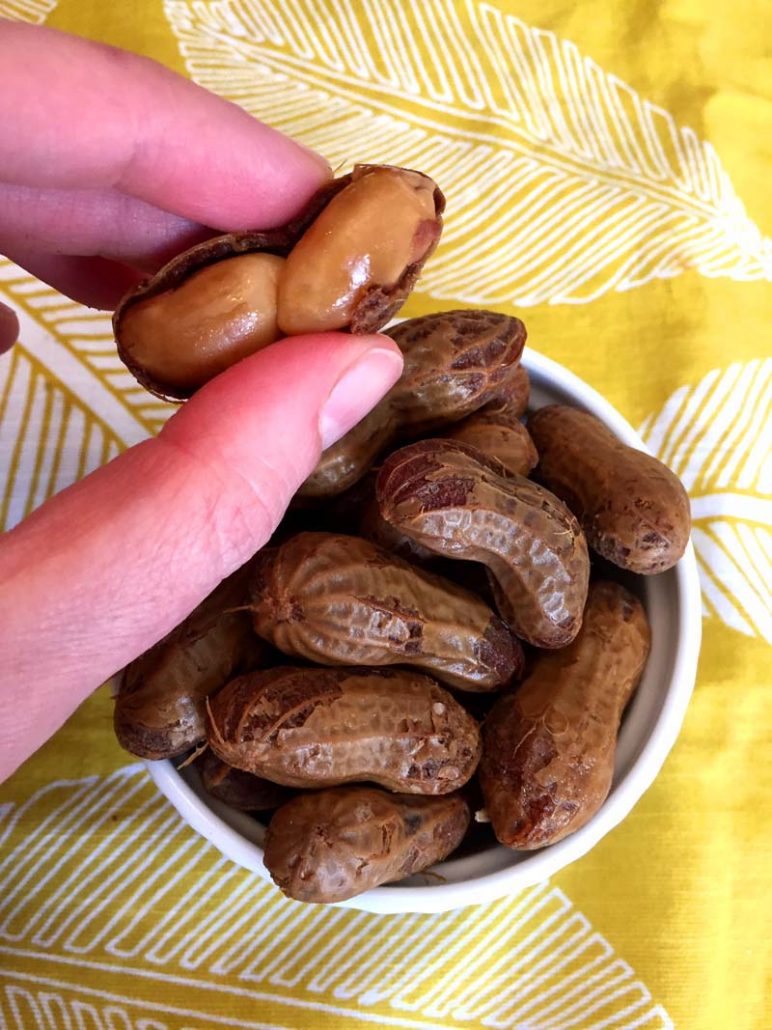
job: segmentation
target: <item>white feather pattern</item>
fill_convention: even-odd
[[[748,217],[713,147],[577,49],[575,44],[479,1],[428,0],[408,6],[400,0],[341,0],[335,3],[298,0],[168,0],[164,6],[190,73],[200,83],[231,98],[262,119],[323,152],[334,166],[356,160],[385,161],[418,167],[434,175],[447,192],[450,216],[441,248],[426,268],[420,287],[437,298],[483,304],[585,303],[611,290],[625,290],[693,268],[704,276],[751,280],[772,276],[772,245]]]
[[[156,791],[142,767],[134,764],[107,777],[50,783],[22,805],[0,807],[0,1026],[21,1030],[37,1026],[98,1028],[102,1030],[197,1030],[299,1026],[442,1028],[486,1027],[543,1030],[585,1026],[672,1028],[672,1022],[644,985],[560,890],[545,884],[485,907],[434,915],[377,916],[348,910],[306,906],[284,899],[277,890],[230,863],[190,830]]]
[[[0,297],[19,314],[20,341],[0,364],[0,530],[8,529],[50,496],[107,461],[124,449],[156,432],[175,407],[157,400],[140,387],[117,356],[109,317],[68,299],[0,256]]]
[[[705,610],[738,631],[772,641],[772,606],[769,599],[772,580],[772,471],[770,452],[772,444],[772,359],[757,360],[710,371],[694,386],[683,386],[670,397],[659,414],[646,420],[640,431],[647,445],[680,476],[691,496],[694,542],[701,574]]]
[[[57,5],[57,0],[0,0],[0,18],[5,18],[14,21],[21,21],[36,24],[42,24],[46,19],[48,15]]]

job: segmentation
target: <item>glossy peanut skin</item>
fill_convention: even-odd
[[[317,467],[299,492],[306,497],[328,497],[346,490],[365,474],[377,458],[397,438],[413,439],[430,429],[445,427],[464,418],[492,400],[502,404],[510,381],[516,375],[526,336],[524,324],[514,317],[483,310],[460,310],[425,316],[405,321],[387,332],[400,347],[405,358],[402,377],[371,413],[340,440],[324,452]]]
[[[531,850],[555,843],[584,825],[601,806],[611,787],[618,730],[623,711],[637,686],[650,649],[650,630],[641,602],[618,584],[601,581],[591,584],[581,633],[567,649],[538,656],[529,676],[517,690],[500,698],[485,719],[483,730],[484,750],[478,773],[487,812],[499,842],[516,849]]]
[[[300,901],[316,903],[339,902],[382,884],[402,879],[446,858],[460,843],[469,824],[470,814],[467,803],[458,795],[436,798],[392,795],[373,787],[342,787],[301,795],[280,808],[272,818],[267,831],[264,861],[272,877],[285,895]]]
[[[647,575],[668,570],[681,558],[688,542],[691,526],[689,499],[679,479],[660,461],[621,442],[594,416],[566,406],[550,405],[530,415],[528,426],[539,453],[538,479],[566,502],[582,524],[590,546],[609,561],[631,572]]]
[[[204,716],[205,699],[234,676],[259,664],[267,652],[266,645],[255,636],[248,611],[230,611],[244,606],[247,599],[250,570],[244,568],[223,582],[180,625],[126,668],[115,700],[114,725],[119,744],[132,754],[149,759],[162,759],[180,755],[201,742],[205,735]]]
[[[447,438],[463,442],[475,447],[486,455],[498,459],[510,474],[527,477],[538,462],[538,454],[528,431],[520,421],[510,419],[507,414],[491,411],[486,408],[464,420],[443,435]]]
[[[260,252],[286,257],[307,228],[335,195],[349,183],[350,174],[327,183],[318,190],[298,216],[284,227],[266,231],[246,230],[225,234],[202,242],[177,255],[153,275],[145,279],[121,299],[113,315],[112,323],[119,356],[141,385],[154,394],[166,400],[185,400],[194,393],[195,389],[169,378],[159,380],[137,361],[129,348],[124,345],[123,324],[126,313],[133,306],[168,290],[174,290],[197,272],[208,266],[241,254]]]
[[[578,523],[562,502],[543,488],[521,476],[508,476],[500,464],[469,445],[449,440],[425,440],[396,451],[384,462],[376,482],[377,499],[384,519],[422,545],[446,557],[482,562],[491,573],[497,601],[504,617],[517,636],[540,648],[565,647],[579,632],[589,577],[589,560],[585,540]]]
[[[160,379],[139,361],[126,344],[123,330],[124,320],[131,307],[167,291],[176,289],[187,279],[204,267],[241,254],[261,252],[287,258],[333,200],[357,179],[385,169],[395,173],[402,172],[432,182],[420,173],[388,166],[356,165],[353,172],[327,183],[318,190],[298,216],[285,226],[272,230],[247,230],[225,234],[198,244],[172,259],[156,273],[144,280],[121,299],[113,315],[113,329],[120,358],[141,384],[153,394],[167,400],[183,400],[191,397],[200,384],[168,376]],[[425,229],[421,237],[427,243],[418,252],[408,246],[409,262],[395,283],[370,283],[355,300],[343,328],[359,334],[375,332],[387,323],[412,290],[423,266],[439,239],[445,202],[442,192],[433,182],[435,217],[431,230]]]
[[[213,797],[231,808],[241,811],[266,811],[277,807],[287,801],[292,794],[288,789],[263,778],[231,767],[219,758],[208,748],[196,762],[204,789]]]
[[[369,781],[398,792],[425,794],[447,794],[463,786],[475,771],[480,755],[479,726],[452,696],[428,677],[409,670],[373,669],[331,669],[280,667],[237,678],[210,700],[207,721],[207,738],[214,753],[230,765],[287,786],[303,788],[330,786],[348,782]]]
[[[238,361],[275,342],[279,335],[276,320],[278,282],[285,262],[277,254],[250,252],[211,264],[193,273],[178,287],[135,303],[124,312],[121,325],[121,344],[123,352],[153,381],[172,382],[186,392],[192,392]]]
[[[112,323],[119,356],[141,385],[153,394],[166,400],[182,400],[192,396],[197,387],[169,378],[159,379],[137,360],[131,348],[127,346],[123,329],[124,320],[132,307],[169,290],[174,290],[203,268],[242,254],[260,252],[283,257],[290,251],[294,231],[289,228],[267,232],[248,231],[226,234],[203,242],[176,256],[152,276],[144,280],[121,299],[113,315]]]
[[[482,600],[443,578],[413,567],[399,557],[360,538],[328,533],[300,533],[275,550],[258,555],[252,587],[252,607],[256,632],[285,653],[323,665],[378,665],[407,664],[427,671],[445,683],[465,690],[486,691],[498,689],[522,673],[522,648],[495,613]]]
[[[423,173],[387,165],[357,165],[345,187],[335,194],[293,247],[280,282],[278,294],[278,324],[286,335],[351,328],[355,332],[371,332],[381,327],[397,312],[412,289],[422,266],[436,247],[441,234],[444,197],[434,181]]]

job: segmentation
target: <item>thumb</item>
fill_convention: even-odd
[[[90,692],[180,622],[217,584],[252,556],[270,537],[293,493],[312,470],[322,450],[362,418],[398,378],[402,365],[401,353],[388,337],[328,334],[287,339],[241,362],[207,385],[174,416],[156,439],[145,441],[52,499],[0,541],[0,780],[55,731]]]
[[[0,301],[0,354],[10,349],[17,339],[19,331],[19,325],[17,317],[13,311]]]

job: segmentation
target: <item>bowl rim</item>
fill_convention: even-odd
[[[459,882],[426,886],[380,886],[336,905],[384,915],[412,912],[434,913],[493,901],[541,882],[584,855],[625,818],[654,781],[679,734],[695,683],[702,631],[702,603],[696,558],[691,540],[674,570],[679,598],[675,653],[669,686],[653,728],[635,760],[598,811],[583,827],[554,845],[533,852],[516,864]],[[263,861],[263,849],[233,828],[216,813],[217,804],[203,801],[185,781],[170,760],[144,762],[154,782],[190,826],[213,844],[224,855],[272,883]],[[596,390],[564,366],[527,346],[521,360],[529,374],[571,394],[584,408],[601,419],[624,442],[648,453],[648,448],[629,422]]]

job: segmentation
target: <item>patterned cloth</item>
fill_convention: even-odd
[[[528,323],[530,344],[572,369],[607,396],[683,479],[691,494],[704,601],[704,645],[697,688],[679,741],[655,784],[627,820],[586,857],[543,885],[491,905],[439,916],[380,916],[299,906],[223,859],[184,824],[111,737],[109,698],[101,691],[0,792],[0,1026],[161,1030],[227,1027],[587,1028],[679,1026],[738,1030],[770,1024],[769,965],[769,734],[763,693],[770,680],[770,345],[772,248],[761,232],[772,225],[770,179],[769,5],[747,0],[726,4],[536,0],[143,0],[129,5],[89,0],[0,0],[0,14],[63,28],[154,56],[323,152],[333,165],[385,161],[424,169],[440,181],[449,198],[446,235],[405,312],[410,315],[466,304],[516,312]],[[116,358],[108,318],[69,301],[0,259],[0,298],[20,312],[22,342],[0,362],[0,525],[10,527],[48,496],[160,427],[168,409],[137,387]]]

